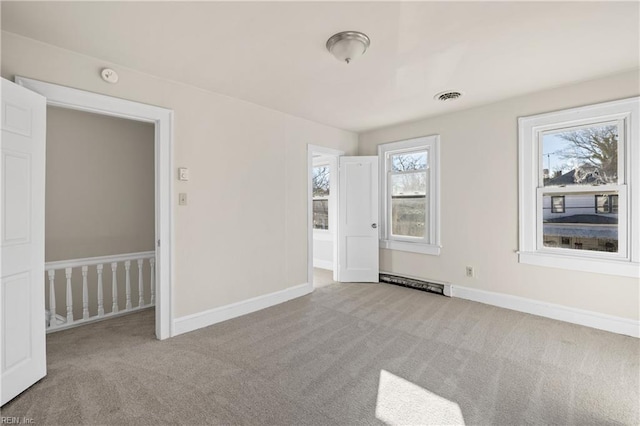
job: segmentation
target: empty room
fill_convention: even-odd
[[[559,425],[640,424],[640,4],[636,1],[215,2],[160,1],[114,2],[1,1],[1,41],[0,276],[0,423],[44,425],[363,425]]]

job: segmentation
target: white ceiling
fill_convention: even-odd
[[[2,29],[151,74],[183,82],[340,128],[361,131],[489,102],[550,87],[593,78],[639,67],[639,2],[530,3],[518,2],[355,2],[258,2],[254,3],[182,2],[106,3],[84,2],[2,2]],[[337,61],[325,49],[325,42],[333,33],[353,29],[367,33],[373,42],[365,55],[348,65]],[[451,88],[465,92],[464,98],[446,103],[433,100],[434,93]]]

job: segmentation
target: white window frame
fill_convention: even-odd
[[[626,99],[519,118],[519,263],[632,277],[640,277],[640,197],[640,172],[639,113],[640,97]],[[568,128],[596,125],[606,123],[617,123],[619,134],[618,184],[594,185],[592,193],[618,191],[618,216],[619,220],[618,235],[618,253],[573,250],[564,248],[545,247],[542,243],[543,224],[542,219],[543,213],[542,202],[544,194],[584,193],[584,187],[543,187],[542,138],[544,134]]]
[[[378,152],[380,168],[380,248],[434,255],[440,255],[441,250],[440,235],[440,135],[431,135],[378,145]],[[429,221],[425,224],[428,228],[427,236],[423,238],[396,236],[391,235],[390,222],[391,215],[390,210],[390,176],[391,172],[390,157],[395,154],[418,151],[428,150],[428,162],[427,169],[429,188],[427,196],[429,209]]]

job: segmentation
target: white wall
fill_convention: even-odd
[[[357,135],[183,84],[155,77],[9,33],[2,32],[2,76],[9,79],[18,75],[168,108],[174,109],[174,164],[190,168],[190,182],[175,182],[175,193],[188,192],[189,206],[180,207],[174,204],[175,243],[174,317],[180,317],[285,289],[307,281],[307,144],[326,146],[354,154],[357,148]],[[120,83],[111,86],[100,79],[99,70],[107,65],[120,74]],[[255,206],[269,206],[258,214]]]
[[[313,236],[313,264],[314,268],[318,268],[330,270],[333,270],[333,247],[334,237],[329,231],[317,230],[314,229]]]
[[[154,171],[154,128],[152,124],[50,106],[47,112],[45,262],[155,250]]]
[[[517,117],[634,96],[640,93],[638,71],[634,70],[605,78],[535,93],[475,108],[385,128],[361,134],[359,140],[359,155],[376,155],[378,144],[431,134],[441,134],[442,255],[434,256],[381,249],[380,270],[441,281],[468,287],[538,300],[635,320],[640,319],[639,284],[637,279],[520,264],[516,252],[518,245]],[[477,277],[465,277],[465,265],[474,265]]]

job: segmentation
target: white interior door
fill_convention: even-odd
[[[1,404],[3,405],[46,375],[44,279],[44,237],[46,98],[2,78],[1,95],[1,160],[0,164],[1,190],[1,251],[0,306],[3,312],[0,316],[1,347]]]
[[[338,254],[339,258],[338,271],[338,281],[343,282],[378,282],[379,278],[378,187],[378,156],[359,156],[357,157],[340,157],[339,186],[339,200]]]

